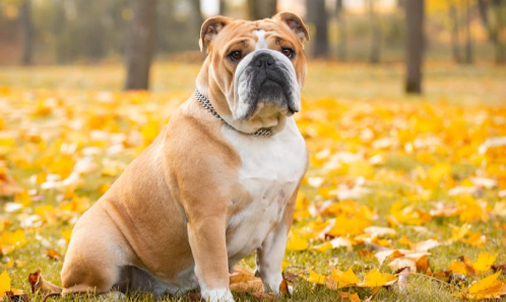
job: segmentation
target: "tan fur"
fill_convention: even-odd
[[[252,195],[238,182],[241,159],[237,152],[222,136],[223,122],[213,116],[192,97],[175,112],[168,124],[150,146],[140,154],[89,211],[84,214],[75,226],[61,274],[64,294],[84,292],[107,293],[114,287],[150,290],[149,284],[159,281],[171,287],[186,289],[192,287],[182,275],[195,265],[197,274],[209,288],[228,289],[228,271],[227,240],[234,236],[235,230],[227,227],[230,218],[245,208],[252,200]],[[257,36],[246,34],[255,29],[262,29],[267,32],[266,39],[273,47],[287,43],[302,53],[302,42],[281,19],[268,19],[256,22],[238,21],[221,17],[208,20],[203,26],[201,43],[207,45],[209,54],[197,78],[197,86],[207,87],[207,93],[215,108],[221,114],[230,114],[227,99],[231,93],[234,71],[230,65],[224,62],[228,44],[238,43],[233,37],[241,36],[243,49],[254,47]],[[283,224],[286,230],[290,228],[296,192],[288,192],[292,197],[284,213]],[[297,75],[302,83],[305,76],[306,61],[301,54],[294,62]],[[277,222],[272,225],[272,230],[279,229]]]

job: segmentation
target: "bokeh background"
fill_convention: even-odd
[[[503,65],[506,61],[506,0],[427,0],[423,1],[393,0],[205,0],[107,0],[91,3],[86,0],[0,0],[0,66],[26,65],[71,65],[124,64],[126,72],[129,64],[148,65],[132,71],[137,78],[136,83],[124,73],[122,88],[151,88],[162,90],[168,87],[156,87],[139,78],[147,78],[150,61],[163,62],[172,61],[194,63],[201,62],[204,55],[199,52],[197,40],[201,24],[205,18],[217,14],[221,14],[237,18],[256,19],[272,16],[276,11],[290,10],[304,17],[310,27],[312,40],[307,45],[308,57],[340,62],[358,62],[366,64],[391,63],[404,63],[408,58],[407,46],[413,34],[409,34],[409,22],[419,15],[423,22],[424,38],[414,37],[415,51],[422,52],[424,61],[472,65],[486,63]],[[407,9],[414,5],[414,17],[407,17]]]
[[[198,50],[199,29],[205,18],[218,14],[247,19],[266,18],[286,9],[302,16],[310,28],[311,40],[304,45],[308,60],[308,74],[302,96],[302,111],[294,116],[310,154],[310,165],[300,189],[283,265],[303,270],[295,282],[294,299],[284,297],[277,301],[334,301],[355,295],[353,301],[457,301],[505,296],[506,280],[494,280],[506,266],[506,49],[506,0],[249,0],[0,0],[0,302],[6,289],[20,289],[39,302],[43,294],[30,292],[29,275],[40,269],[45,279],[61,285],[60,271],[74,224],[113,184],[126,168],[153,140],[195,88],[194,80],[206,55]],[[412,274],[401,283],[402,292],[377,281],[327,288],[319,281],[337,277],[336,271],[356,273],[360,281],[368,279],[369,273],[388,281],[396,278],[399,263],[409,266]],[[475,295],[470,287],[485,279],[490,291]],[[254,255],[239,264],[253,270]],[[160,301],[146,295],[132,301]],[[249,295],[233,293],[244,301],[253,301]],[[404,257],[397,249],[423,258]],[[377,256],[386,249],[393,257]]]

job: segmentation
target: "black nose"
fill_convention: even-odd
[[[253,65],[257,67],[262,68],[262,67],[267,68],[272,66],[275,64],[275,60],[274,59],[271,55],[266,53],[262,53],[255,56],[255,57],[253,60]]]

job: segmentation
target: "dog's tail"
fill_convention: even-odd
[[[47,299],[51,297],[58,297],[62,295],[61,292],[51,292],[53,293],[46,294],[43,299],[42,302],[46,302]]]

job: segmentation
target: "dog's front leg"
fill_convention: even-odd
[[[259,276],[262,280],[264,288],[264,291],[271,291],[279,295],[279,287],[282,281],[282,275],[281,268],[287,241],[288,233],[292,224],[294,208],[298,190],[298,186],[297,189],[284,209],[283,219],[269,234],[257,251],[256,260],[257,265],[255,275]]]
[[[189,240],[195,264],[195,272],[200,286],[202,297],[205,301],[216,302],[233,302],[234,300],[229,288],[228,262],[228,258],[226,246],[226,218],[224,214],[208,216],[201,218],[191,219],[188,223],[188,228]]]

